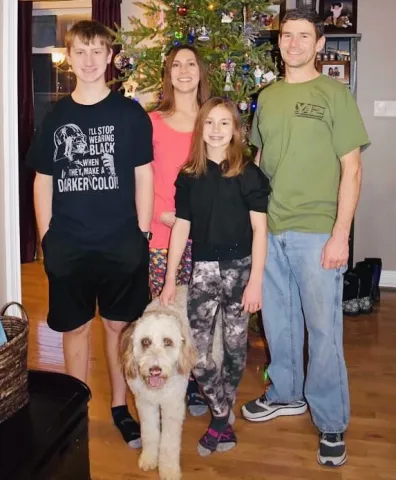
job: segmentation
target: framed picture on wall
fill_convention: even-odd
[[[269,0],[268,5],[265,9],[265,12],[252,12],[252,20],[254,24],[258,27],[260,31],[273,31],[277,32],[280,28],[280,23],[282,19],[286,12],[286,0]]]
[[[319,61],[315,64],[319,72],[344,84],[349,84],[350,78],[350,65],[349,61],[341,61],[336,60],[332,61]]]
[[[325,29],[325,33],[336,33],[340,34],[345,33],[357,33],[357,0],[344,0],[340,1],[328,0],[319,0],[319,14],[324,21]]]

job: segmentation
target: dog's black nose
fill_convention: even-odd
[[[154,376],[158,376],[161,375],[162,371],[162,369],[158,366],[154,366],[149,369],[149,371],[150,375]]]

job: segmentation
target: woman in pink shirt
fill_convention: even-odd
[[[185,162],[188,156],[196,117],[200,106],[210,97],[210,90],[204,64],[194,47],[186,46],[179,46],[171,49],[166,58],[164,67],[163,86],[163,96],[159,107],[156,111],[149,113],[153,127],[153,135],[154,157],[153,165],[154,177],[154,213],[151,226],[152,238],[150,242],[150,289],[153,297],[158,296],[162,289],[165,279],[169,241],[172,228],[175,222],[175,203],[174,199],[175,189],[174,183],[181,167]],[[200,393],[195,380],[191,377],[187,392],[187,401],[189,410],[192,415],[200,415],[207,412],[207,405]],[[177,279],[177,284],[188,284],[192,269],[191,250],[191,243],[189,240],[178,270]]]

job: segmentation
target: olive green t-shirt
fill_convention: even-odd
[[[340,157],[359,147],[368,146],[369,140],[359,110],[352,95],[346,86],[326,76],[322,75],[312,80],[302,83],[288,83],[282,80],[268,87],[261,92],[253,122],[250,137],[251,143],[261,150],[260,166],[271,182],[272,192],[270,196],[268,215],[269,230],[276,234],[286,230],[316,233],[331,233],[336,217],[338,192],[340,180]]]

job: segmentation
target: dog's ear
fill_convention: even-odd
[[[134,354],[133,342],[134,332],[136,326],[136,322],[134,322],[125,328],[121,334],[120,338],[119,351],[119,361],[125,376],[127,380],[130,379],[136,378],[138,371],[138,366]]]
[[[197,358],[197,354],[194,342],[191,333],[190,329],[187,323],[180,320],[181,333],[183,338],[181,347],[178,359],[178,373],[185,375],[189,374],[196,363]]]

